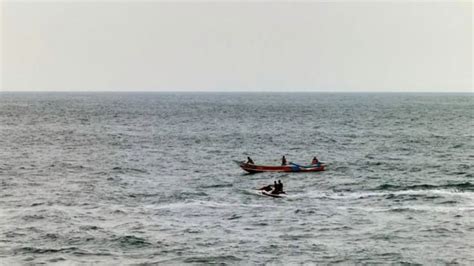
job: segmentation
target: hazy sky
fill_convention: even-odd
[[[12,91],[58,90],[65,91],[83,90],[92,91],[285,91],[473,91],[472,2],[341,2],[179,2],[85,1],[29,2],[3,1],[1,21],[1,90]]]

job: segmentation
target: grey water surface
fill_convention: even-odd
[[[220,264],[369,263],[474,264],[474,143],[473,138],[474,98],[472,94],[435,94],[225,93],[3,93],[0,97],[0,264],[55,263],[129,264],[152,263],[175,264]],[[282,154],[295,163],[309,163],[313,155],[327,163],[327,171],[316,173],[269,173],[246,175],[233,161],[251,156],[257,164],[278,164]],[[254,189],[279,179],[284,183],[288,197],[280,199],[258,195]]]

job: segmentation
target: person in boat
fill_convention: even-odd
[[[313,157],[312,162],[311,164],[314,165],[319,163],[319,160],[315,157],[317,156]]]
[[[281,164],[282,166],[287,165],[287,161],[285,156],[283,156],[282,159],[282,163]]]
[[[254,164],[254,161],[249,157],[247,157],[247,162],[245,163],[250,164]]]

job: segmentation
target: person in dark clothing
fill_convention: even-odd
[[[282,158],[282,163],[281,164],[282,166],[287,165],[286,157],[284,155]]]
[[[284,193],[283,189],[283,185],[281,181],[282,180],[278,180],[278,184],[275,180],[274,183],[274,188],[272,192],[272,194],[277,194]]]
[[[274,194],[278,194],[279,192],[279,184],[278,186],[277,181],[274,181],[273,189],[271,193]]]
[[[279,193],[283,193],[284,192],[283,189],[283,185],[281,181],[282,180],[278,180],[278,189]]]
[[[247,162],[245,163],[250,164],[254,164],[254,161],[249,157],[247,157]]]
[[[311,164],[314,165],[319,163],[319,160],[315,157],[313,157],[312,162]]]

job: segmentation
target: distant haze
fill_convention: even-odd
[[[472,2],[292,2],[134,2],[130,1],[112,2],[107,1],[63,2],[3,2],[1,18],[1,91],[278,91],[369,91],[472,92],[473,85],[472,20]]]

